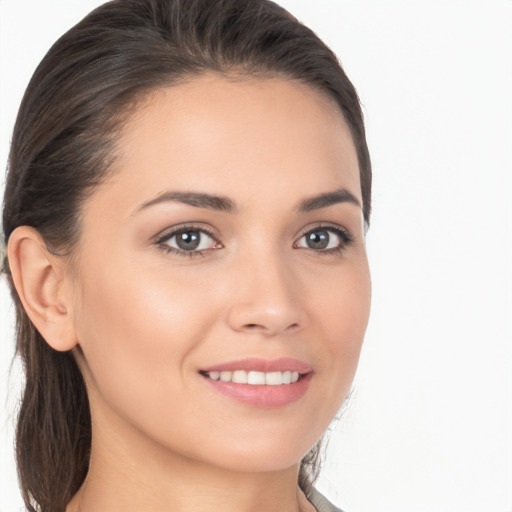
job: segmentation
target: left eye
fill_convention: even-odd
[[[161,242],[165,245],[178,250],[187,252],[198,251],[214,248],[216,247],[217,243],[208,233],[198,229],[187,229],[185,230],[181,230],[172,234],[163,241]]]
[[[305,248],[321,251],[342,249],[351,241],[348,235],[337,229],[333,228],[316,228],[305,233],[295,244],[296,247]]]

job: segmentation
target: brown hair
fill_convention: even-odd
[[[352,134],[359,160],[364,219],[368,225],[370,212],[371,168],[360,105],[356,92],[334,55],[316,35],[279,6],[267,0],[113,0],[96,9],[57,41],[35,71],[22,101],[13,133],[4,201],[3,222],[5,243],[16,226],[26,225],[37,228],[52,251],[72,253],[80,234],[79,215],[83,201],[106,176],[111,167],[116,137],[133,105],[152,89],[167,86],[205,72],[282,77],[300,81],[323,92],[337,103]],[[17,353],[23,361],[26,379],[17,425],[16,452],[22,495],[28,509],[44,512],[61,512],[82,484],[88,470],[91,435],[90,413],[84,381],[71,352],[58,352],[49,347],[24,312],[12,281],[8,275],[17,315]],[[302,461],[299,484],[306,490],[317,475],[319,451],[317,446]]]

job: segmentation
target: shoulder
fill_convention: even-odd
[[[311,502],[318,512],[344,512],[335,506],[331,503],[320,493],[316,489],[312,487],[307,497],[310,502]]]

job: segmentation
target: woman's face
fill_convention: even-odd
[[[370,307],[370,280],[365,249],[358,162],[349,131],[336,106],[322,94],[296,82],[280,80],[232,79],[207,76],[152,93],[139,107],[121,133],[114,176],[94,192],[84,205],[72,310],[80,360],[88,388],[94,427],[99,435],[139,450],[150,447],[171,458],[184,458],[238,471],[278,470],[294,466],[322,435],[346,396],[356,368]]]

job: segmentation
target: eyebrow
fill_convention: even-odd
[[[196,207],[209,209],[218,211],[231,212],[235,212],[237,209],[235,203],[230,199],[226,197],[196,192],[186,192],[168,191],[170,192],[165,192],[150,200],[142,204],[135,212],[138,212],[154,205],[166,202],[175,201],[190,205]]]
[[[204,208],[212,210],[233,213],[239,211],[234,201],[227,197],[198,192],[189,192],[167,191],[150,200],[143,203],[134,213],[138,213],[140,211],[161,203],[176,201],[199,208]],[[297,207],[297,211],[301,213],[305,213],[324,208],[341,203],[350,203],[361,208],[361,203],[350,191],[344,188],[341,188],[333,191],[319,194],[302,200]]]
[[[361,208],[361,203],[350,191],[344,188],[341,188],[334,191],[320,194],[306,199],[301,202],[298,207],[297,210],[302,213],[309,212],[319,209],[325,208],[340,203],[350,203]]]

